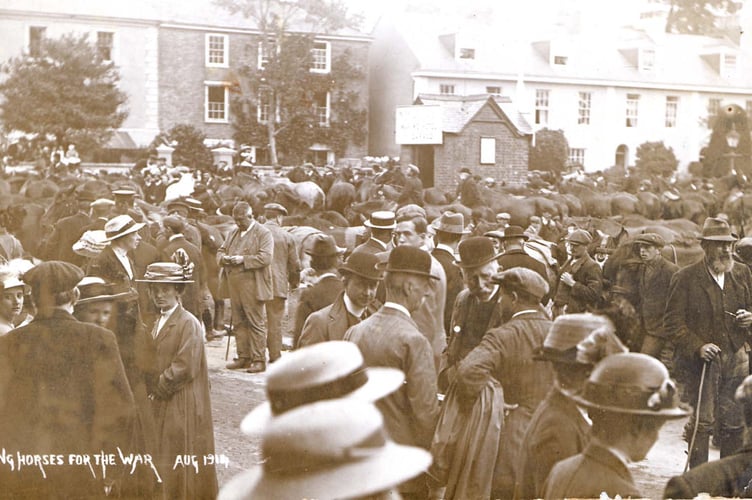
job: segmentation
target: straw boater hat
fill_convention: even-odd
[[[432,222],[431,226],[434,230],[454,234],[470,234],[469,230],[465,229],[464,224],[464,216],[460,213],[455,213],[450,211],[446,211],[438,218]]]
[[[105,242],[109,242],[140,230],[145,226],[145,223],[137,223],[128,215],[118,215],[107,221],[104,228],[106,235]]]
[[[326,399],[341,398],[349,398],[371,402],[376,401],[398,389],[404,381],[404,375],[399,369],[380,367],[365,367],[362,355],[354,343],[343,341],[331,341],[314,344],[294,351],[282,357],[269,368],[267,375],[267,400],[254,408],[242,421],[241,429],[245,434],[255,435],[264,429],[271,419],[299,406]]]
[[[99,277],[87,276],[80,281],[77,286],[80,292],[80,297],[76,304],[77,306],[89,303],[108,301],[114,301],[119,299],[132,298],[138,297],[136,291],[127,291],[118,293],[114,293],[114,285],[106,283],[105,280]]]
[[[184,267],[176,263],[170,262],[159,262],[148,265],[145,273],[143,279],[136,279],[135,282],[156,283],[171,283],[175,284],[186,283],[193,283],[191,275],[187,273]]]
[[[593,370],[580,393],[568,395],[577,405],[590,409],[625,414],[659,417],[667,419],[683,418],[690,413],[678,405],[678,398],[675,384],[669,377],[668,371],[662,363],[651,356],[639,353],[619,353],[607,357],[598,363]]]
[[[369,220],[364,222],[364,226],[374,229],[392,229],[396,228],[395,212],[389,211],[376,211],[370,214]]]
[[[264,499],[291,499],[312,498],[325,499],[362,497],[389,490],[427,470],[432,460],[429,452],[421,448],[397,444],[388,438],[380,411],[371,402],[337,399],[318,402],[292,410],[269,423],[262,436],[263,464],[254,466],[234,478],[221,489],[218,499],[222,500],[255,498]]]

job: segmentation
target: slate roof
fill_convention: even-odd
[[[528,135],[533,133],[532,127],[507,97],[493,97],[485,94],[465,96],[430,94],[421,94],[415,100],[415,104],[430,105],[439,105],[442,109],[443,132],[459,134],[486,104],[497,107],[499,112],[505,116],[516,129],[519,135]]]

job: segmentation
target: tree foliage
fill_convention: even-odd
[[[752,163],[750,157],[752,150],[752,144],[747,114],[744,109],[737,105],[731,105],[721,106],[718,115],[712,120],[713,128],[709,144],[705,151],[703,162],[703,171],[707,177],[721,177],[729,174],[733,165],[734,169],[752,179]],[[733,128],[739,135],[739,142],[735,150],[730,149],[726,137]]]
[[[678,165],[678,161],[672,148],[667,146],[660,140],[655,142],[645,142],[637,147],[635,167],[639,175],[647,177],[655,175],[666,178],[671,176],[675,172]]]
[[[568,142],[562,130],[552,130],[545,128],[535,133],[535,146],[530,149],[529,164],[531,169],[560,173],[565,169],[569,155],[569,147]]]
[[[149,147],[151,153],[156,155],[156,148],[163,144],[172,145],[175,149],[172,155],[172,161],[173,165],[184,165],[204,170],[212,167],[213,163],[213,156],[209,148],[204,144],[205,136],[201,131],[192,125],[184,124],[178,124],[171,128],[168,132],[157,135]]]
[[[13,58],[3,64],[2,70],[7,77],[0,85],[3,101],[0,105],[0,118],[5,129],[53,136],[58,145],[76,144],[79,152],[89,151],[104,144],[128,116],[125,109],[126,95],[118,89],[119,74],[113,63],[102,60],[86,35],[67,34],[58,39],[45,39],[37,58],[24,54]]]
[[[357,24],[357,19],[350,17],[343,2],[323,0],[217,0],[218,4],[233,12],[239,12],[251,20],[261,33],[249,46],[250,61],[238,70],[239,85],[235,87],[231,103],[234,119],[235,141],[268,147],[273,165],[300,163],[314,143],[327,144],[337,155],[341,155],[349,144],[362,144],[365,139],[366,111],[358,106],[359,96],[353,89],[353,83],[364,80],[364,71],[350,62],[352,55],[348,49],[337,55],[332,54],[330,73],[310,72],[315,35],[321,33],[330,33]],[[330,111],[328,123],[320,117],[321,105],[325,103],[329,94]],[[259,43],[266,60],[263,68],[259,69],[256,57]],[[268,119],[259,123],[259,108]]]
[[[716,20],[719,15],[735,13],[741,6],[741,2],[737,0],[664,0],[672,6],[667,18],[666,33],[674,33],[708,35],[716,35],[720,32],[716,26]]]

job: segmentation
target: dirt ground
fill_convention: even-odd
[[[233,476],[252,465],[260,463],[260,440],[245,435],[238,429],[242,418],[254,407],[265,400],[265,374],[249,374],[242,371],[232,371],[225,369],[226,339],[218,339],[207,344],[207,354],[211,384],[211,392],[214,421],[215,443],[216,453],[225,455],[229,460],[229,466],[217,468],[220,487]],[[630,468],[641,492],[648,498],[657,499],[662,498],[663,489],[669,478],[682,473],[686,459],[686,445],[681,436],[686,419],[667,422],[661,430],[659,440],[650,452],[646,460],[633,464]],[[234,340],[232,338],[228,361],[235,356]],[[711,449],[711,459],[718,459],[718,451]],[[295,303],[295,297],[291,297],[288,305],[291,311]],[[284,341],[288,346],[291,340],[287,336]]]

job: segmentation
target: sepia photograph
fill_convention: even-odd
[[[457,500],[752,497],[752,0],[0,0],[0,499]]]

